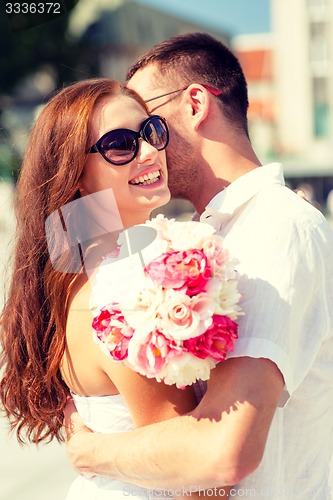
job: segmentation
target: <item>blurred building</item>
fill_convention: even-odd
[[[275,89],[273,69],[273,36],[268,32],[267,34],[241,35],[233,38],[231,43],[233,51],[239,59],[248,83],[249,103],[248,117],[250,133],[252,144],[255,150],[262,161],[269,161],[276,156],[275,146],[276,140],[276,110],[274,89]]]
[[[271,0],[271,11],[272,33],[256,35],[243,35],[232,39],[232,47],[241,62],[248,84],[250,104],[249,111],[249,127],[254,148],[262,161],[278,160],[283,163],[287,180],[293,188],[302,187],[315,204],[316,200],[325,212],[328,194],[333,188],[333,0]]]
[[[286,173],[294,186],[305,182],[313,185],[317,200],[325,205],[328,193],[333,187],[333,0],[271,0],[271,15],[274,40],[274,90],[276,110],[276,152],[285,164]]]
[[[98,13],[95,6],[90,0],[81,0],[72,15],[72,32],[78,34],[76,26],[80,26],[81,35],[90,46],[94,47],[94,57],[98,58],[99,73],[103,76],[108,76],[118,79],[124,80],[128,68],[136,58],[153,45],[173,36],[184,33],[196,31],[204,31],[208,32],[230,46],[230,38],[225,32],[213,30],[201,25],[193,23],[181,18],[170,15],[148,6],[127,0],[98,1]],[[94,11],[94,16],[89,18],[86,9]],[[85,22],[81,22],[84,17]]]

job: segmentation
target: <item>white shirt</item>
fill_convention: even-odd
[[[239,318],[239,338],[231,357],[245,356],[269,358],[278,366],[285,380],[285,391],[272,423],[263,459],[258,469],[234,488],[232,498],[249,497],[274,499],[326,500],[330,498],[328,480],[333,441],[333,232],[321,213],[285,187],[281,166],[276,163],[257,168],[236,180],[222,192],[215,196],[201,216],[199,221],[211,223],[225,239],[225,245],[238,260],[239,288],[242,298],[240,304],[245,314]]]

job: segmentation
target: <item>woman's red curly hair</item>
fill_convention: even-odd
[[[135,99],[147,110],[145,103],[133,91],[114,80],[101,78],[79,82],[61,90],[45,106],[34,125],[27,148],[16,190],[15,211],[17,222],[11,281],[0,321],[0,365],[2,377],[0,383],[0,398],[3,409],[17,435],[19,442],[23,443],[27,440],[35,443],[56,438],[63,441],[61,430],[63,419],[63,411],[69,391],[61,376],[59,367],[65,348],[65,333],[69,294],[78,275],[56,271],[50,262],[45,231],[45,221],[48,216],[79,196],[78,186],[87,158],[86,150],[90,143],[90,120],[97,102],[104,98],[124,95]]]

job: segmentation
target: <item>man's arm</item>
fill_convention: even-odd
[[[262,458],[270,425],[284,386],[283,377],[275,364],[269,360],[242,357],[230,359],[220,364],[212,371],[206,395],[196,409],[189,414],[127,432],[108,435],[90,433],[79,429],[76,433],[68,431],[68,453],[73,464],[81,473],[98,474],[146,487],[178,488],[199,485],[203,488],[236,484],[257,468]],[[67,415],[67,428],[71,425],[69,415]]]

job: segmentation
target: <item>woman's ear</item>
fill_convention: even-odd
[[[80,194],[81,197],[86,196],[88,193],[80,181],[78,185],[78,190]]]

